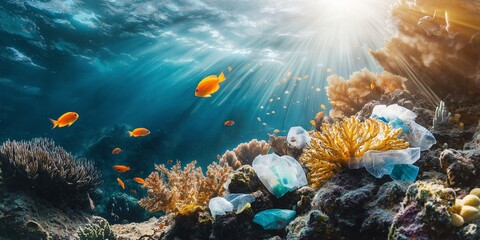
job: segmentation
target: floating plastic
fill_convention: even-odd
[[[290,145],[296,148],[301,149],[305,148],[310,142],[310,136],[306,130],[299,126],[294,126],[296,127],[291,127],[287,135],[287,140]]]
[[[270,210],[265,210],[256,214],[254,217],[253,222],[254,222],[260,225],[266,230],[282,229],[286,227],[295,217],[296,216],[296,212],[292,210],[282,209],[268,209]]]
[[[420,158],[420,148],[406,148],[408,149],[381,151],[367,151],[360,160],[353,160],[349,161],[349,168],[356,169],[363,167],[365,167],[367,171],[375,177],[380,178],[385,175],[389,175],[393,178],[391,179],[414,182],[418,173],[418,167],[411,165],[414,163]]]
[[[218,215],[225,215],[227,211],[228,212],[229,212],[233,211],[234,207],[234,205],[222,197],[216,197],[209,200],[209,207],[212,217],[214,217],[214,218]]]
[[[278,198],[286,194],[287,192],[292,191],[302,186],[307,185],[307,181],[305,173],[301,165],[293,158],[289,156],[283,156],[281,157],[275,154],[270,154],[266,155],[259,155],[253,160],[252,165],[258,177],[268,190]]]
[[[242,212],[247,204],[249,204],[255,201],[255,197],[251,194],[230,194],[225,197],[225,199],[228,201],[233,205],[233,210],[235,210],[237,214],[241,212]]]
[[[379,105],[375,106],[372,112],[371,118],[376,118],[390,124],[394,128],[401,128],[402,132],[399,137],[404,139],[410,143],[410,147],[419,147],[423,151],[431,148],[436,142],[435,138],[429,130],[422,126],[418,124],[414,121],[417,115],[408,109],[395,104],[387,106],[385,105]]]

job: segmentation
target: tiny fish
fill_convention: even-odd
[[[375,86],[374,82],[373,81],[370,85],[371,90],[374,90]]]
[[[118,154],[123,150],[121,148],[117,147],[116,148],[112,150],[112,154]]]
[[[311,135],[315,132],[312,130],[307,132],[310,136]]]
[[[137,128],[132,131],[128,131],[128,132],[131,138],[132,137],[141,137],[146,136],[150,134],[150,131],[148,129],[144,128]]]
[[[224,126],[231,126],[235,124],[236,123],[232,120],[228,120],[224,122]]]
[[[326,70],[325,70],[327,73],[332,72],[332,69],[330,68],[326,68]]]
[[[134,180],[136,182],[143,185],[145,182],[145,180],[139,177],[135,177]]]
[[[315,120],[310,120],[311,125],[315,126],[316,123]]]
[[[169,159],[168,161],[167,159],[167,164],[172,164],[173,162],[173,160]]]
[[[119,178],[117,178],[117,179],[118,184],[123,188],[121,189],[125,189],[125,185],[123,181]]]
[[[261,122],[261,118],[259,117],[257,117],[257,121]]]
[[[267,126],[267,123],[263,122],[265,123],[262,123],[263,126]]]
[[[315,90],[316,92],[320,92],[322,90],[320,88],[316,88]]]
[[[208,76],[201,80],[197,86],[197,87],[195,91],[195,96],[200,97],[211,97],[211,93],[212,94],[216,92],[220,89],[220,87],[219,83],[224,81],[225,80],[226,80],[225,76],[223,72],[221,72],[219,76],[213,75]]]
[[[53,125],[52,129],[56,128],[57,126],[61,128],[67,126],[69,127],[70,126],[78,119],[79,115],[75,112],[67,112],[62,115],[56,120],[50,118],[50,122],[51,121]]]
[[[283,93],[288,94],[289,94],[289,91],[287,90]]]
[[[229,67],[227,68],[230,73],[232,71],[232,67],[231,66],[227,66]]]
[[[118,172],[121,173],[131,170],[131,168],[127,166],[120,165],[116,165],[112,167],[114,168],[113,169]]]
[[[323,104],[320,105],[321,109],[326,110],[326,106]]]
[[[270,103],[274,102],[273,101],[273,98],[269,100]]]
[[[276,129],[272,132],[277,133],[281,132],[280,131],[279,129]]]

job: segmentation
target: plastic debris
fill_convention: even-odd
[[[209,207],[212,217],[214,217],[214,218],[218,215],[225,215],[227,211],[228,212],[229,212],[233,211],[234,207],[233,204],[226,200],[225,198],[221,197],[216,197],[209,200]]]
[[[266,155],[259,155],[253,160],[252,165],[258,177],[268,190],[278,198],[286,194],[287,192],[292,191],[302,186],[307,185],[307,181],[305,173],[301,165],[293,158],[289,156],[283,156],[281,157],[275,154],[270,154]]]
[[[266,230],[282,229],[286,227],[295,217],[296,216],[296,212],[292,210],[282,209],[268,209],[270,210],[265,210],[256,214],[254,217],[253,222],[254,222],[260,225]]]
[[[416,114],[409,110],[396,104],[387,106],[385,105],[379,105],[375,106],[372,112],[371,118],[376,118],[385,122],[389,123],[392,127],[397,128],[402,128],[402,132],[399,137],[404,139],[410,143],[410,147],[419,147],[421,151],[431,148],[436,142],[435,138],[429,130],[415,122]]]
[[[418,173],[418,167],[411,164],[415,163],[420,157],[420,148],[406,148],[408,149],[381,151],[368,151],[363,155],[361,160],[351,160],[349,163],[349,168],[356,169],[363,167],[365,167],[367,171],[375,177],[380,178],[386,175],[390,175],[391,179],[414,182]]]
[[[235,210],[237,214],[242,212],[245,208],[246,205],[251,203],[255,201],[255,197],[251,194],[230,194],[226,196],[225,199],[233,205],[233,210]]]
[[[306,147],[310,142],[310,136],[306,130],[299,126],[294,126],[296,127],[291,127],[287,135],[287,140],[289,144],[296,148],[301,149]]]

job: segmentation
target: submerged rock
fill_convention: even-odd
[[[471,188],[475,187],[480,186],[480,154],[475,154],[471,155],[464,152],[451,149],[447,149],[441,152],[439,159],[442,169],[446,172],[448,181],[447,181],[450,186],[459,187],[466,187]]]
[[[158,218],[153,217],[147,221],[139,223],[117,224],[111,226],[111,229],[117,237],[117,240],[136,240],[140,238],[138,237],[144,236],[148,236],[154,239],[160,239],[160,225],[162,224]]]

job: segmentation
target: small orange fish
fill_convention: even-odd
[[[311,125],[313,126],[317,125],[316,124],[315,120],[310,120]]]
[[[236,123],[232,120],[228,120],[224,122],[224,126],[231,126],[235,124]]]
[[[320,107],[322,108],[320,109],[326,110],[326,106],[323,104],[322,103]]]
[[[277,133],[281,132],[280,131],[279,129],[276,129],[272,132]]]
[[[226,80],[225,76],[223,72],[221,72],[219,76],[213,75],[208,76],[201,80],[197,86],[197,87],[195,91],[195,96],[200,97],[211,97],[211,93],[212,94],[216,92],[220,89],[220,87],[219,83],[224,81],[225,80]]]
[[[310,136],[311,135],[315,132],[312,130],[307,132]]]
[[[332,69],[330,68],[328,68],[325,70],[327,73],[332,72]]]
[[[374,90],[375,86],[374,82],[373,81],[370,85],[371,90]]]
[[[113,169],[118,172],[121,173],[131,170],[131,168],[127,166],[120,165],[116,165],[112,167],[114,168]]]
[[[144,128],[137,128],[132,131],[128,131],[128,132],[131,138],[132,137],[141,137],[146,136],[150,134],[150,131],[148,129]]]
[[[57,126],[61,128],[61,127],[70,126],[78,119],[79,115],[75,112],[68,112],[62,115],[56,120],[50,118],[50,122],[51,121],[53,125],[52,129],[56,128]]]
[[[173,160],[169,159],[168,161],[167,159],[167,164],[172,164],[173,162]]]
[[[139,177],[135,177],[134,180],[136,182],[143,185],[145,182],[145,180]]]
[[[122,149],[118,147],[112,150],[112,154],[119,154],[122,150]]]
[[[118,184],[123,188],[121,189],[125,189],[125,185],[123,181],[119,178],[117,178],[117,179]]]

